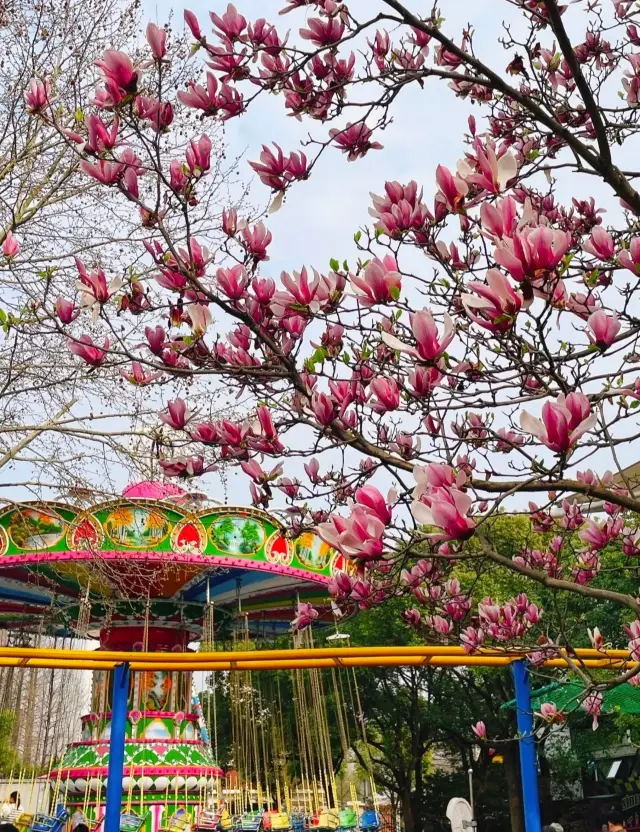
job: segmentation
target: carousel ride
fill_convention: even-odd
[[[343,558],[312,533],[288,540],[277,516],[253,509],[214,505],[172,484],[147,482],[128,487],[121,498],[82,510],[59,503],[20,503],[0,512],[0,627],[26,640],[48,636],[97,640],[99,650],[187,652],[196,644],[213,651],[218,640],[232,640],[236,649],[287,633],[299,602],[310,602],[320,611],[319,624],[333,623],[326,587],[335,571],[349,569]],[[327,704],[320,670],[294,671],[291,678],[295,731],[285,736],[281,700],[261,689],[249,672],[211,675],[213,710],[208,697],[206,720],[198,698],[191,693],[191,673],[158,670],[132,674],[127,717],[121,824],[121,832],[235,829],[245,832],[296,829],[373,829],[379,825],[374,787],[368,811],[361,812],[352,783],[350,807],[342,807],[331,758]],[[111,719],[111,674],[94,670],[90,713],[82,716],[82,735],[48,770],[52,798],[40,814],[12,818],[16,827],[34,832],[60,832],[72,815],[94,830],[104,816]],[[343,749],[347,753],[349,727],[364,731],[364,719],[353,703],[358,699],[355,672],[348,682],[350,700],[333,670],[331,699]],[[217,762],[216,690],[226,686],[230,707],[234,769],[225,774]],[[300,764],[293,780],[287,768],[287,742],[297,742]]]

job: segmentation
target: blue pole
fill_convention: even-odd
[[[519,747],[525,828],[526,832],[541,832],[541,825],[534,726],[528,670],[523,660],[519,660],[512,663],[512,667],[515,689],[517,725],[519,736]]]
[[[112,706],[111,727],[109,750],[108,779],[107,781],[104,832],[119,832],[122,798],[122,785],[124,769],[125,734],[130,682],[130,670],[128,662],[116,666],[113,672]]]

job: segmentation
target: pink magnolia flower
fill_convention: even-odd
[[[191,108],[203,110],[206,115],[215,115],[220,108],[220,103],[218,95],[218,82],[213,73],[207,71],[206,78],[206,88],[201,85],[191,82],[187,83],[188,91],[178,91],[177,96],[180,102],[186,106]]]
[[[581,703],[581,706],[593,719],[592,727],[594,731],[598,729],[599,725],[599,717],[602,711],[603,703],[603,696],[601,692],[597,691],[592,693],[585,697]]]
[[[157,355],[161,354],[166,344],[166,334],[164,328],[158,325],[154,328],[148,327],[150,326],[145,327],[145,336],[148,342],[151,352]]]
[[[243,297],[248,283],[248,279],[245,268],[239,264],[230,268],[219,268],[216,273],[216,280],[220,291],[232,300],[237,300]]]
[[[551,450],[559,454],[566,454],[582,436],[596,425],[597,419],[596,414],[591,412],[591,408],[588,398],[581,393],[571,393],[566,397],[560,393],[555,402],[549,401],[545,402],[542,409],[542,420],[532,416],[526,411],[522,411],[520,421],[522,429],[538,439]]]
[[[258,484],[263,484],[275,480],[282,472],[282,464],[276,465],[270,472],[266,472],[255,459],[248,461],[241,461],[240,464],[242,470]]]
[[[108,284],[106,276],[100,267],[95,273],[88,273],[82,261],[76,258],[76,264],[80,277],[77,285],[80,292],[80,306],[91,308],[94,320],[97,320],[101,306],[105,304],[113,294],[122,287],[122,279],[118,277],[113,278]]]
[[[310,280],[307,268],[303,266],[300,272],[294,271],[292,276],[286,272],[281,272],[281,281],[287,291],[278,291],[274,293],[271,308],[272,313],[278,318],[287,317],[290,313],[303,311],[300,307],[306,307],[312,312],[317,312],[320,307],[316,297],[320,282],[320,276],[314,270],[314,278]]]
[[[82,171],[104,185],[113,185],[120,179],[126,166],[120,162],[101,159],[93,163],[83,159],[80,163],[80,167]]]
[[[487,731],[485,723],[482,721],[478,721],[472,728],[473,732],[479,739],[483,740],[487,740]]]
[[[416,340],[416,348],[412,347],[405,344],[390,333],[382,332],[382,339],[386,345],[392,348],[409,354],[425,361],[437,361],[445,352],[455,335],[455,326],[449,313],[445,312],[443,316],[444,329],[441,337],[430,309],[425,308],[418,312],[409,314],[412,331]]]
[[[493,332],[503,333],[508,331],[513,325],[523,303],[523,298],[520,292],[514,290],[506,277],[496,269],[490,269],[487,273],[487,284],[471,281],[467,288],[475,294],[461,294],[461,301],[468,316],[477,324]]]
[[[41,112],[49,104],[51,91],[49,80],[43,82],[32,78],[25,94],[25,99],[28,113],[34,115]]]
[[[473,145],[476,151],[476,156],[469,156],[458,164],[457,169],[458,175],[469,184],[475,185],[488,193],[497,194],[505,190],[508,182],[512,180],[517,174],[518,168],[516,157],[508,150],[497,157],[494,148],[489,144],[483,146],[477,138]],[[475,163],[475,170],[470,166],[469,162]]]
[[[319,425],[324,426],[329,426],[335,417],[335,410],[333,402],[330,396],[322,392],[314,392],[311,398],[310,407]]]
[[[90,336],[85,334],[76,339],[69,338],[67,344],[70,351],[90,365],[97,367],[102,365],[106,358],[110,343],[109,339],[105,338],[102,347],[96,346]]]
[[[590,315],[587,321],[588,330],[587,332],[590,342],[596,345],[599,349],[604,350],[611,346],[614,342],[621,328],[621,324],[615,311],[610,315],[606,313],[603,309],[598,309]]]
[[[462,540],[467,539],[473,535],[476,526],[475,521],[467,515],[472,505],[472,500],[469,495],[454,487],[442,488],[435,489],[422,499],[428,501],[414,500],[411,506],[411,511],[416,522],[422,525],[432,525],[439,528],[442,532],[429,536],[434,540]]]
[[[227,209],[223,208],[222,213],[222,229],[225,234],[231,237],[235,236],[238,230],[240,230],[246,226],[246,221],[242,220],[238,220],[237,210],[234,208]]]
[[[352,292],[363,306],[369,307],[379,303],[387,303],[398,298],[401,290],[401,275],[398,270],[397,262],[393,256],[389,254],[382,259],[375,258],[367,264],[363,273],[359,275],[350,274],[350,283]]]
[[[211,141],[207,135],[203,135],[198,139],[191,140],[189,146],[186,151],[186,159],[191,175],[200,177],[208,171],[210,167],[210,158],[212,146]]]
[[[394,379],[376,377],[370,384],[370,393],[368,401],[374,411],[380,414],[396,410],[398,408],[400,400],[400,391],[398,386]]]
[[[355,505],[349,518],[334,514],[330,515],[329,521],[318,525],[315,530],[325,542],[342,553],[345,557],[363,560],[376,560],[380,558],[384,550],[383,536],[385,529],[385,525],[378,517],[371,513],[363,506]]]
[[[274,142],[274,146],[277,150],[276,154],[263,144],[259,162],[248,163],[259,176],[260,180],[274,191],[284,191],[288,184],[297,179],[304,179],[308,174],[308,164],[306,155],[301,151],[293,152],[286,156],[279,145]]]
[[[627,625],[623,626],[625,631],[629,637],[628,647],[631,660],[636,662],[640,660],[640,621],[636,620]]]
[[[453,175],[448,168],[439,164],[436,170],[436,181],[439,189],[436,194],[435,198],[436,202],[445,205],[448,210],[453,213],[463,210],[464,200],[470,190],[466,182],[462,177]]]
[[[217,466],[213,464],[206,466],[203,457],[199,455],[186,457],[181,456],[175,457],[170,460],[159,460],[159,463],[165,475],[169,477],[174,477],[186,479],[202,475],[211,471],[216,470]]]
[[[415,609],[411,609],[403,611],[403,618],[406,623],[410,626],[416,628],[420,626],[421,620],[421,614],[419,610]]]
[[[499,438],[496,444],[495,450],[499,452],[508,453],[518,446],[524,444],[526,438],[506,428],[500,428],[496,433]]]
[[[207,331],[208,327],[213,321],[211,311],[206,303],[191,303],[186,306],[186,312],[191,325],[193,334],[196,338],[200,338]]]
[[[495,255],[496,262],[506,268],[515,280],[520,281],[542,279],[559,265],[571,244],[571,232],[564,232],[545,226],[523,228],[513,233],[513,237],[501,239],[496,246]]]
[[[299,603],[296,612],[296,616],[293,620],[291,626],[292,630],[297,631],[303,630],[309,627],[318,616],[319,614],[310,603]]]
[[[2,251],[5,258],[10,259],[14,258],[20,252],[20,244],[14,236],[11,231],[8,231],[2,244]]]
[[[118,89],[128,93],[134,93],[137,87],[138,75],[133,66],[131,59],[124,52],[113,50],[106,50],[102,58],[94,63],[101,71],[104,77]]]
[[[622,249],[618,255],[618,262],[632,272],[636,276],[640,275],[640,237],[634,237],[630,242],[629,249]]]
[[[309,40],[316,46],[320,47],[329,46],[338,42],[343,36],[345,29],[345,24],[341,21],[339,17],[330,17],[326,19],[318,18],[312,18],[308,19],[307,24],[308,28],[299,29],[300,36],[305,40]]]
[[[462,631],[460,638],[463,648],[467,654],[472,654],[478,651],[483,646],[485,635],[483,629],[470,626]]]
[[[374,41],[367,40],[367,43],[371,49],[374,57],[374,60],[379,71],[383,71],[385,67],[385,59],[389,52],[390,48],[390,40],[388,32],[385,30],[377,30],[375,34]]]
[[[364,122],[359,122],[352,124],[350,121],[345,128],[341,130],[336,128],[330,130],[329,133],[335,144],[347,155],[348,161],[353,161],[366,155],[369,150],[373,150],[382,149],[382,145],[376,141],[371,141],[372,135],[371,129],[367,127]]]
[[[413,470],[413,474],[417,484],[412,497],[417,500],[425,494],[429,493],[431,489],[455,487],[462,488],[466,482],[467,478],[465,473],[461,471],[456,474],[455,470],[450,466],[443,463],[428,463],[422,466],[416,465]]]
[[[597,224],[593,229],[589,241],[583,245],[583,250],[593,255],[601,260],[607,260],[612,259],[615,251],[615,245],[613,239],[609,233]]]
[[[147,372],[143,366],[138,362],[132,361],[131,371],[121,370],[121,376],[131,383],[137,386],[146,386],[159,377],[162,374],[158,372]]]
[[[186,403],[179,398],[167,404],[168,412],[160,415],[160,420],[175,430],[180,430],[184,428],[191,417],[187,408]]]
[[[110,129],[107,127],[99,116],[95,114],[90,114],[87,119],[87,125],[88,139],[85,148],[95,154],[100,154],[115,147],[117,143],[119,124],[118,118],[114,118],[113,122]]]
[[[318,461],[314,456],[309,462],[304,464],[304,469],[311,483],[316,484],[320,482],[319,472],[320,466]]]
[[[604,639],[602,636],[598,627],[594,627],[594,630],[588,629],[588,633],[589,639],[593,648],[599,651],[604,647]]]
[[[246,224],[242,230],[242,240],[248,253],[257,261],[268,261],[267,249],[272,241],[272,234],[266,227],[262,221],[250,227]]]
[[[387,526],[392,521],[392,511],[390,506],[387,501],[378,489],[371,485],[357,488],[355,495],[356,502],[375,516]]]
[[[153,129],[159,133],[166,132],[167,128],[171,125],[174,116],[172,103],[168,102],[162,102],[151,96],[138,95],[135,101],[136,109],[140,118],[149,122]]]
[[[509,237],[517,227],[518,220],[517,211],[517,205],[515,199],[510,195],[493,203],[484,202],[481,206],[480,211],[480,217],[482,229],[487,236],[496,240],[506,236]]]
[[[241,36],[247,26],[246,18],[238,12],[236,8],[233,4],[229,3],[224,14],[221,16],[212,12],[210,15],[212,21],[221,36],[231,42],[241,39]]]
[[[407,378],[414,394],[419,397],[428,397],[438,387],[442,380],[443,374],[439,368],[435,366],[426,367],[422,366],[417,366],[410,370]]]
[[[80,313],[80,310],[76,308],[73,302],[66,299],[61,296],[59,296],[56,301],[55,308],[55,313],[62,324],[70,324],[77,318]]]
[[[166,56],[166,39],[167,33],[165,29],[160,29],[156,24],[149,22],[146,29],[146,38],[155,59],[160,61]]]
[[[565,720],[564,715],[559,711],[555,703],[551,702],[541,703],[540,712],[536,714],[541,717],[546,722],[550,724],[558,723],[562,724]]]

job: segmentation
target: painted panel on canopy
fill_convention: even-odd
[[[277,521],[259,511],[232,507],[205,511],[191,516],[172,506],[142,501],[114,501],[85,512],[75,512],[72,508],[56,503],[34,503],[21,509],[8,509],[0,517],[0,554],[24,554],[28,552],[59,552],[67,550],[144,551],[175,552],[179,554],[203,554],[225,559],[230,558],[280,565],[328,577],[338,568],[335,551],[311,531],[292,541],[285,541]]]
[[[58,503],[50,503],[32,502],[16,508],[8,508],[0,516],[0,554],[23,554],[27,552],[54,551],[64,551],[66,547],[65,535],[76,514],[73,509]]]

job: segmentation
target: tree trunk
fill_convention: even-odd
[[[415,826],[415,821],[413,811],[411,788],[410,784],[408,784],[402,791],[400,797],[403,822],[404,832],[419,832]]]
[[[520,768],[518,744],[514,742],[506,745],[503,753],[505,774],[507,786],[507,790],[512,832],[524,832],[524,820],[521,791]]]

